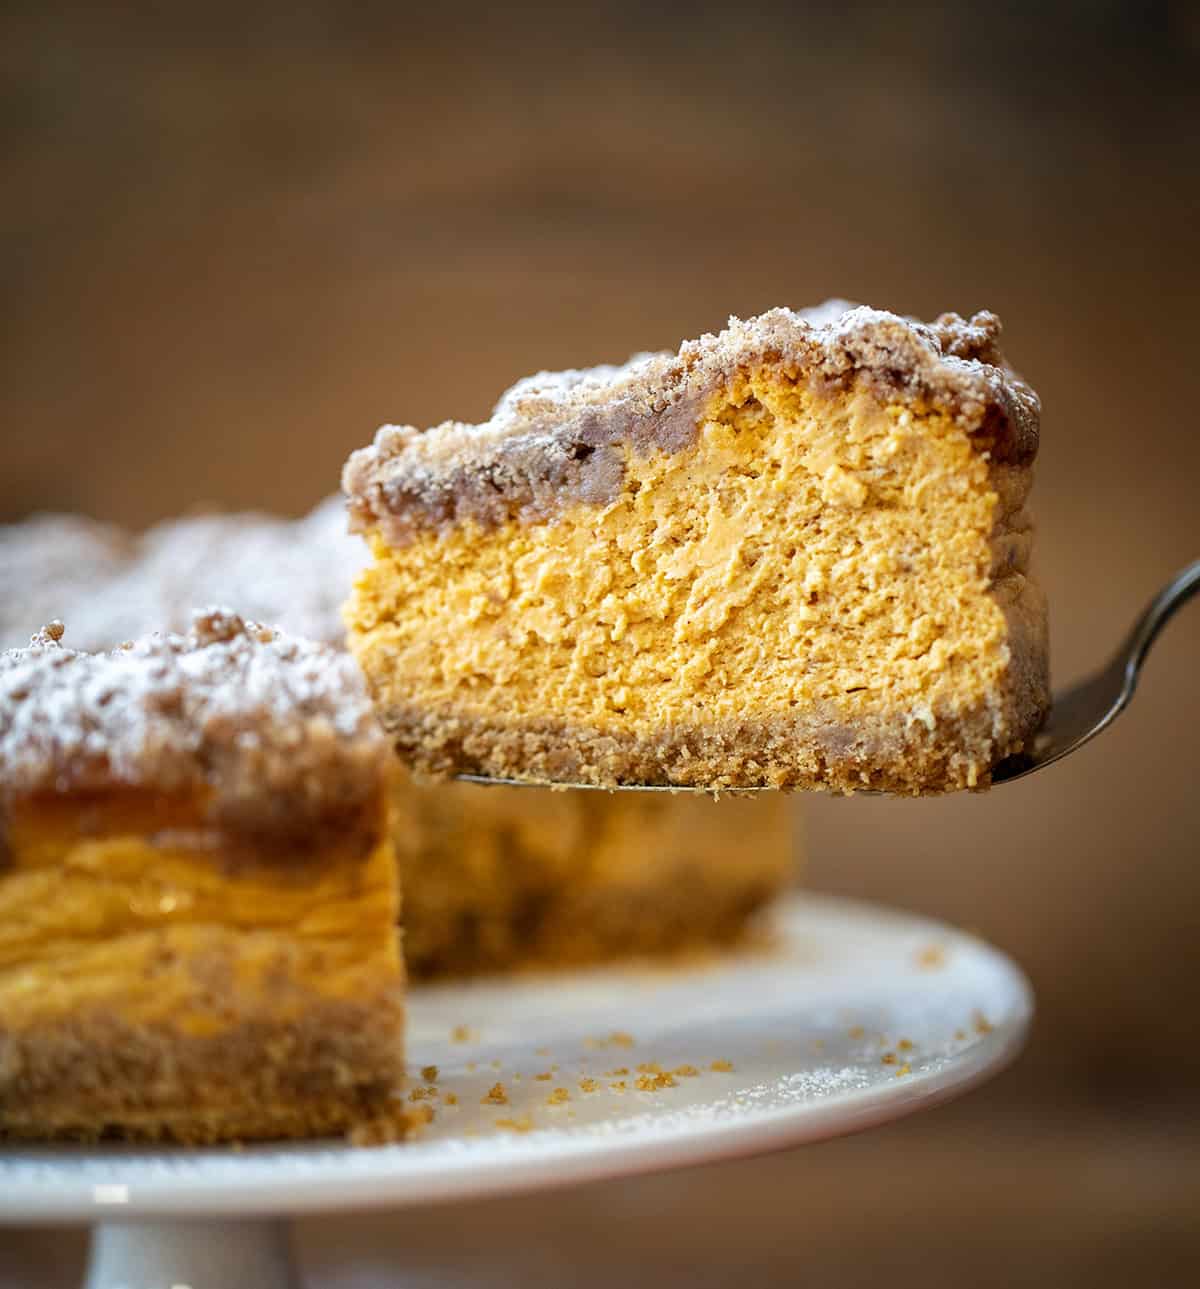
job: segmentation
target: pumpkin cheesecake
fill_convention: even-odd
[[[448,422],[426,431],[389,425],[347,462],[343,478],[354,528],[366,536],[374,561],[358,578],[347,612],[350,647],[365,670],[384,725],[404,757],[423,769],[545,781],[882,790],[913,795],[987,786],[991,768],[1026,742],[1048,708],[1046,603],[1029,570],[1031,531],[1026,505],[1038,439],[1039,399],[1004,363],[995,315],[944,315],[928,325],[872,309],[832,303],[807,313],[778,309],[661,354],[640,355],[623,366],[537,375],[514,385],[482,426]]]
[[[87,654],[63,646],[61,623],[47,628],[27,648],[0,654],[0,1136],[39,1138],[117,1137],[198,1142],[311,1135],[351,1129],[386,1117],[402,1067],[403,978],[396,931],[399,892],[387,823],[386,748],[357,670],[347,656],[220,611],[198,615],[185,635],[149,636],[107,654]]]

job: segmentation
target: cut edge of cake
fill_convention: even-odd
[[[1049,702],[1045,602],[1028,572],[1029,524],[1024,505],[1039,437],[1040,400],[1004,363],[995,314],[943,315],[932,325],[833,301],[808,313],[778,309],[683,345],[677,354],[640,355],[623,366],[538,375],[521,381],[501,398],[491,419],[478,427],[450,421],[427,431],[387,425],[347,462],[343,477],[353,528],[368,536],[376,561],[361,574],[347,612],[351,643],[372,685],[383,722],[403,755],[423,769],[559,782],[678,784],[718,789],[759,786],[886,790],[907,795],[987,786],[991,766],[1021,748],[1043,718]],[[948,700],[923,710],[845,712],[818,703],[798,712],[693,720],[678,711],[637,732],[617,719],[585,720],[517,700],[485,675],[480,689],[494,704],[425,695],[404,668],[432,638],[433,621],[416,625],[398,646],[396,624],[412,612],[413,596],[394,589],[427,546],[455,577],[483,550],[521,529],[554,526],[585,510],[603,516],[622,500],[629,476],[651,458],[686,454],[724,396],[737,400],[764,371],[818,408],[861,397],[874,407],[963,436],[991,508],[976,559],[995,611],[991,649],[998,667],[995,685],[975,702]]]
[[[0,654],[0,1045],[0,1138],[171,1140],[188,1144],[348,1132],[383,1138],[403,1135],[412,1120],[396,1097],[403,1077],[404,973],[395,929],[399,893],[388,825],[387,752],[358,671],[345,655],[211,609],[184,635],[151,636],[101,656],[63,647],[61,624],[53,624],[26,649]]]

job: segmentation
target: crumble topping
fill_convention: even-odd
[[[307,838],[315,824],[354,818],[378,793],[388,752],[356,665],[343,653],[245,620],[226,610],[212,609],[196,615],[186,635],[151,635],[105,654],[89,654],[65,646],[63,625],[55,621],[36,635],[28,648],[0,653],[0,803],[19,795],[132,788],[206,793],[212,822],[241,833]]]
[[[506,1088],[502,1082],[496,1082],[482,1099],[481,1104],[507,1105],[509,1100]]]
[[[891,399],[943,408],[973,432],[978,449],[998,459],[1026,463],[1036,454],[1040,405],[1036,394],[1006,366],[999,345],[1000,319],[986,310],[966,319],[948,312],[929,324],[840,300],[806,310],[776,309],[745,321],[732,317],[725,331],[685,342],[677,353],[639,354],[622,365],[533,375],[518,382],[500,398],[489,421],[478,426],[450,421],[423,432],[412,426],[383,426],[370,446],[351,454],[342,476],[354,532],[379,528],[389,543],[402,546],[424,529],[442,529],[469,519],[487,529],[514,517],[530,522],[546,519],[563,503],[607,504],[619,494],[624,468],[617,444],[627,442],[641,456],[655,449],[676,452],[692,443],[704,402],[712,392],[765,362],[779,362],[818,387],[842,388],[857,378],[881,388]]]

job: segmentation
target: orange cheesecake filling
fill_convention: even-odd
[[[189,1038],[210,1035],[258,1012],[278,1023],[300,1016],[316,1001],[363,1000],[399,978],[400,966],[395,924],[399,908],[393,856],[383,828],[382,801],[376,840],[367,848],[336,847],[291,865],[272,855],[224,847],[222,838],[202,827],[202,804],[195,797],[118,793],[82,799],[45,797],[15,801],[9,812],[6,868],[0,884],[0,1012],[8,1033],[98,1011],[127,1023],[165,1023]]]

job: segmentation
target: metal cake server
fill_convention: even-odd
[[[1177,611],[1200,590],[1200,559],[1178,572],[1148,604],[1109,663],[1096,673],[1053,697],[1052,709],[1027,750],[1004,760],[993,769],[992,786],[1014,781],[1045,768],[1071,754],[1109,727],[1133,698],[1143,665],[1158,634]],[[715,791],[669,785],[620,784],[614,789],[586,783],[554,782],[500,778],[463,773],[457,779],[485,785],[532,786],[610,791]],[[775,789],[761,787],[718,790],[724,792],[771,791]]]
[[[1171,617],[1200,589],[1200,559],[1178,572],[1154,597],[1132,627],[1119,649],[1103,669],[1053,697],[1052,708],[1040,730],[1035,734],[1031,748],[1000,763],[993,771],[993,784],[1013,781],[1042,769],[1067,756],[1107,729],[1133,698],[1142,668],[1154,641]]]

